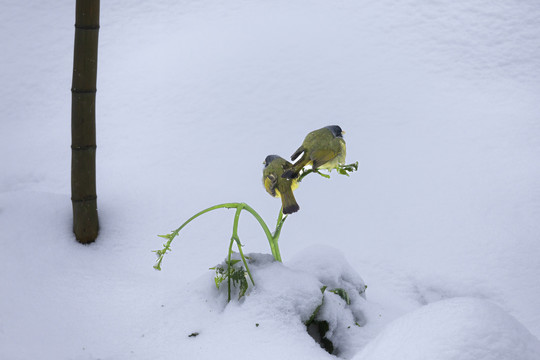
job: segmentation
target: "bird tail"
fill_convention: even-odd
[[[305,152],[304,153],[302,157],[301,157],[299,161],[290,168],[284,171],[282,175],[282,178],[291,179],[296,179],[298,176],[301,169],[308,164],[310,160]]]
[[[287,170],[282,174],[282,178],[289,179],[295,179],[298,177],[299,173],[299,168],[298,170],[294,167],[291,168]]]
[[[281,193],[282,204],[283,214],[290,214],[298,211],[300,208],[294,197],[292,189],[288,189],[283,193]]]
[[[291,160],[293,161],[297,159],[296,158],[302,154],[305,150],[303,146],[299,147],[291,156]]]

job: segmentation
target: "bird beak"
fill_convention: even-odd
[[[342,130],[342,134],[345,134],[347,132],[343,131]]]

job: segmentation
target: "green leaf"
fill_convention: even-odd
[[[218,290],[221,284],[225,278],[225,277],[222,276],[218,274],[218,275],[214,278],[216,287]]]
[[[322,296],[321,301],[321,303],[315,308],[310,317],[304,324],[307,326],[311,325],[315,320],[315,319],[319,312],[321,308],[324,303],[324,296]],[[322,288],[326,288],[326,285],[325,287]],[[324,292],[324,290],[321,291]]]
[[[348,172],[344,169],[342,168],[338,168],[337,170],[339,174],[346,175],[346,176],[350,176]]]
[[[328,174],[324,174],[317,170],[314,170],[314,172],[325,178],[330,179],[330,175]]]
[[[345,290],[341,288],[337,288],[329,291],[331,292],[338,295],[339,296],[345,301],[347,305],[350,305],[351,302],[348,294]]]
[[[242,260],[235,259],[231,259],[229,264],[227,261],[227,263],[228,265],[233,266],[241,261]]]
[[[245,295],[248,289],[249,285],[247,279],[247,273],[242,266],[238,267],[234,267],[240,260],[235,259],[231,259],[230,263],[232,264],[231,266],[227,260],[223,263],[209,269],[215,270],[216,274],[214,278],[215,284],[218,290],[224,281],[229,279],[232,283],[233,286],[239,289],[239,299]]]

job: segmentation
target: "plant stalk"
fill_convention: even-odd
[[[154,267],[154,268],[161,271],[161,265],[164,255],[171,250],[171,244],[175,237],[178,236],[179,232],[192,221],[198,217],[208,212],[222,208],[236,208],[235,221],[233,224],[233,230],[237,229],[239,216],[241,210],[245,210],[252,214],[261,226],[268,240],[271,250],[273,256],[276,261],[282,261],[277,241],[281,228],[281,226],[284,220],[278,221],[278,225],[274,234],[271,233],[268,227],[262,218],[255,210],[245,203],[224,203],[207,208],[197,213],[184,222],[179,228],[166,235],[159,235],[159,236],[167,239],[167,242],[163,245],[163,249],[154,251],[158,254],[158,259]],[[280,209],[281,217],[283,212]]]

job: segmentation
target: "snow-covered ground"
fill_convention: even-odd
[[[302,321],[324,276],[345,275],[363,280],[368,286],[365,299],[355,303],[367,322],[341,337],[342,357],[366,360],[435,358],[446,359],[539,359],[540,315],[540,66],[540,6],[532,1],[399,1],[257,0],[102,2],[98,75],[97,121],[98,139],[98,203],[101,226],[99,241],[89,246],[77,245],[71,232],[70,174],[70,118],[74,1],[4,1],[0,5],[0,154],[0,359],[275,359],[331,359],[304,331]],[[346,132],[348,162],[359,161],[360,169],[350,177],[307,177],[295,194],[301,210],[286,220],[280,241],[284,263],[263,265],[255,274],[257,286],[243,301],[225,305],[208,268],[221,262],[226,255],[232,227],[233,210],[218,210],[197,219],[181,232],[159,273],[151,267],[163,240],[155,235],[169,232],[199,210],[222,202],[245,201],[273,225],[281,202],[267,195],[261,184],[262,162],[269,153],[289,157],[308,131],[338,123]],[[255,220],[242,214],[239,235],[248,253],[271,253],[264,235]],[[335,308],[344,305],[334,297]]]

